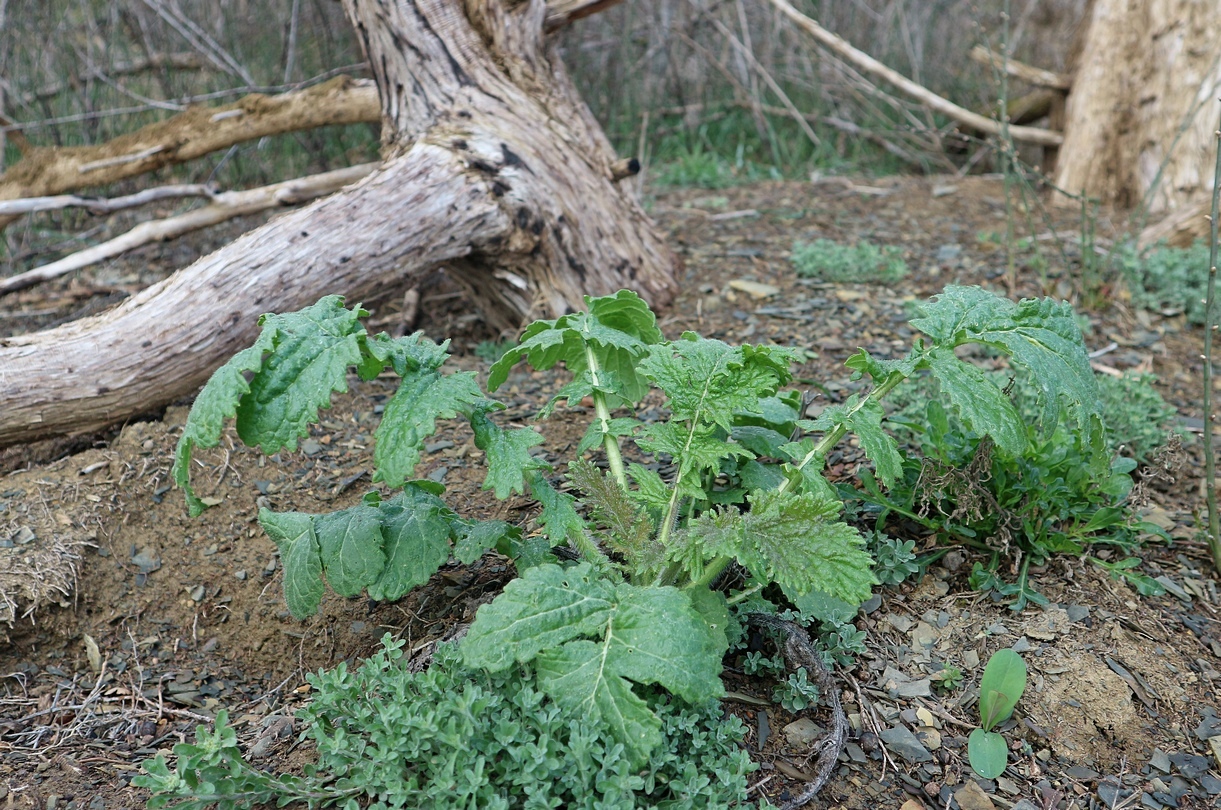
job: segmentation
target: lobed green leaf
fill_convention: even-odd
[[[239,352],[213,374],[195,400],[176,448],[172,476],[184,493],[191,517],[196,517],[206,509],[206,505],[198,498],[190,484],[190,466],[193,449],[197,447],[207,448],[217,446],[226,421],[235,416],[240,400],[251,390],[245,374],[261,369],[264,355],[275,349],[275,327],[265,325],[254,345]]]
[[[374,462],[377,468],[374,480],[385,482],[388,486],[397,487],[412,477],[419,461],[424,440],[435,433],[437,419],[454,417],[485,401],[472,372],[458,372],[447,376],[429,368],[405,376],[385,409],[382,420],[375,432]]]
[[[364,582],[370,598],[379,601],[393,600],[424,584],[450,557],[449,540],[456,517],[439,497],[409,483],[404,491],[379,506],[378,515],[385,565],[376,579]],[[334,584],[328,567],[328,579]]]
[[[1029,448],[1028,432],[1013,402],[979,368],[958,358],[949,348],[935,348],[929,352],[927,358],[929,369],[960,416],[974,432],[991,436],[996,445],[1011,455],[1020,456]]]
[[[296,619],[305,619],[317,612],[323,594],[322,565],[320,546],[315,533],[311,515],[296,512],[276,513],[261,507],[258,517],[260,524],[269,537],[277,544],[284,573],[284,589],[286,602],[290,612]]]
[[[345,309],[340,296],[326,296],[318,302],[295,313],[262,316],[263,330],[273,330],[274,346],[250,381],[249,391],[241,397],[236,412],[237,432],[244,443],[270,454],[284,448],[295,451],[297,439],[308,434],[308,424],[318,421],[318,410],[330,407],[332,393],[346,393],[348,369],[362,362],[361,339],[366,332],[358,319],[366,313],[358,307]]]
[[[744,513],[733,507],[704,514],[693,521],[688,531],[699,539],[709,556],[734,556],[757,580],[776,583],[798,594],[818,590],[852,604],[859,604],[869,596],[871,588],[877,581],[872,572],[872,560],[863,548],[864,542],[855,529],[837,519],[841,503],[810,493],[760,491],[749,494],[750,511]]]
[[[542,443],[544,439],[539,433],[531,428],[504,429],[490,420],[483,410],[473,410],[470,414],[470,422],[473,429],[476,446],[486,454],[487,469],[483,489],[492,489],[497,499],[506,499],[516,492],[525,492],[525,476],[528,471],[541,468],[546,465],[530,456],[529,449]]]

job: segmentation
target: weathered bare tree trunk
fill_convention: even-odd
[[[1211,189],[1211,160],[1218,94],[1221,89],[1221,3],[1196,0],[1094,0],[1068,100],[1067,117],[1055,183],[1070,193],[1082,192],[1107,202],[1131,208],[1148,198],[1150,214],[1158,217],[1205,198]]]
[[[543,37],[544,23],[553,28],[606,0],[565,0],[549,11],[543,0],[343,0],[367,52],[382,103],[385,164],[377,173],[344,191],[275,220],[106,313],[37,334],[0,341],[0,445],[107,425],[189,393],[238,348],[252,341],[260,312],[296,309],[331,291],[358,301],[390,282],[420,276],[442,263],[467,288],[492,323],[509,324],[534,315],[558,314],[580,303],[580,297],[630,286],[660,305],[673,296],[676,261],[628,189],[617,188],[612,178],[613,150]]]

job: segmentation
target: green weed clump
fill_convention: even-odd
[[[827,239],[819,239],[812,243],[795,243],[790,259],[799,276],[814,278],[827,282],[844,283],[892,282],[906,277],[907,267],[900,249],[892,246],[880,247],[864,240],[852,246],[843,245]]]
[[[1126,503],[1134,481],[1130,473],[1169,437],[1176,414],[1152,386],[1153,375],[1096,376],[1099,407],[1106,428],[1093,447],[1082,434],[1059,422],[1049,429],[1038,421],[1044,406],[1042,396],[1027,372],[1008,370],[989,374],[996,386],[1006,388],[1026,428],[1030,451],[1015,456],[975,433],[943,403],[945,396],[936,382],[927,377],[892,398],[892,424],[920,453],[904,461],[904,478],[884,492],[866,471],[858,495],[883,524],[889,515],[901,516],[991,554],[989,564],[978,566],[972,577],[973,586],[1011,599],[1014,609],[1046,602],[1027,576],[1027,569],[1058,553],[1081,554],[1093,545],[1112,546],[1127,554],[1138,546],[1140,535],[1150,530]],[[1125,577],[1142,593],[1157,593],[1160,586],[1135,569],[1135,557],[1121,566],[1103,565],[1112,574]],[[1007,582],[999,575],[1001,556],[1016,552],[1022,563],[1017,582]],[[1111,462],[1102,467],[1083,464],[1082,460],[1099,451]],[[880,560],[887,556],[875,545],[871,550]]]
[[[1126,247],[1116,251],[1116,261],[1130,291],[1133,303],[1140,308],[1155,310],[1178,310],[1184,312],[1191,323],[1201,325],[1205,323],[1206,315],[1204,303],[1208,274],[1200,269],[1209,267],[1209,249],[1203,241],[1196,241],[1189,249],[1174,248],[1161,244],[1143,253],[1132,247]]]
[[[520,667],[494,674],[465,666],[454,646],[441,645],[429,669],[415,674],[407,669],[402,643],[385,636],[383,647],[354,672],[341,663],[336,669],[306,677],[314,688],[312,702],[297,715],[306,728],[303,738],[316,744],[317,762],[301,777],[273,777],[245,763],[223,712],[213,732],[200,728],[197,743],[176,745],[177,766],[171,771],[162,757],[152,761],[134,783],[155,791],[149,808],[173,807],[190,810],[216,803],[223,810],[288,800],[307,801],[313,806],[396,808],[585,808],[603,810],[654,807],[680,809],[737,807],[746,799],[747,774],[758,768],[740,746],[746,728],[736,716],[724,714],[715,700],[695,707],[659,691],[648,692],[644,700],[661,720],[662,739],[642,765],[632,762],[623,748],[584,717],[570,715],[549,702]]]
[[[545,440],[532,426],[500,426],[493,417],[504,408],[480,386],[473,371],[447,371],[448,347],[418,335],[369,334],[361,320],[369,314],[333,295],[297,313],[263,316],[261,336],[216,372],[194,402],[177,449],[173,474],[193,515],[210,506],[191,489],[192,454],[218,445],[226,422],[265,453],[292,450],[354,374],[364,381],[392,372],[401,379],[375,432],[373,489],[357,505],[325,514],[259,510],[261,527],[280,548],[286,606],[296,618],[317,613],[326,587],[341,596],[393,601],[427,582],[452,557],[468,565],[491,549],[512,559],[519,575],[479,611],[454,655],[442,654],[426,675],[400,672],[397,647],[350,676],[345,668],[315,678],[318,696],[304,715],[321,764],[304,777],[267,777],[240,760],[233,732],[222,717],[196,746],[180,746],[174,773],[163,759],[148,762],[142,783],[161,805],[243,794],[243,802],[296,799],[358,807],[358,796],[373,798],[372,806],[691,807],[740,800],[746,763],[734,749],[740,728],[710,742],[724,658],[761,614],[820,624],[824,657],[844,665],[863,649],[864,635],[850,621],[881,577],[893,582],[916,568],[913,545],[875,535],[871,545],[845,517],[844,493],[824,476],[829,454],[851,433],[874,469],[860,472],[875,503],[920,518],[911,506],[891,506],[879,486],[910,501],[918,478],[887,427],[882,401],[897,386],[927,371],[944,391],[924,416],[947,464],[996,455],[1037,466],[1048,452],[1002,388],[957,355],[958,346],[977,344],[1030,371],[1043,390],[1041,422],[1076,450],[1055,456],[1056,474],[1106,481],[1098,395],[1079,327],[1070,306],[1049,299],[1013,302],[973,286],[945,288],[910,322],[922,334],[903,358],[879,359],[862,349],[844,363],[873,386],[829,407],[816,420],[802,419],[802,393],[788,388],[800,351],[773,345],[731,345],[692,332],[667,340],[646,303],[630,290],[586,300],[586,310],[535,323],[489,369],[486,391],[502,387],[520,363],[536,371],[564,367],[569,378],[539,415],[590,399],[587,430],[567,461],[567,486],[530,450]],[[484,486],[502,501],[520,494],[537,501],[540,532],[456,513],[444,500],[445,486],[414,475],[425,443],[441,419],[468,421],[486,466]],[[783,681],[778,700],[804,708],[819,698],[810,676],[799,671]],[[1081,512],[1085,534],[1114,525],[1124,517],[1118,510]],[[661,418],[640,414],[645,401],[665,403]],[[1048,484],[1025,478],[1026,493],[1042,494]],[[948,413],[952,409],[960,430],[951,434]]]

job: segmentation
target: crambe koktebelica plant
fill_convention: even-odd
[[[446,348],[421,337],[370,336],[359,322],[363,312],[332,296],[296,314],[263,316],[260,339],[216,372],[195,402],[179,444],[174,474],[195,515],[203,509],[188,480],[193,449],[217,444],[226,419],[235,418],[240,439],[269,453],[294,448],[334,392],[346,391],[351,370],[368,381],[390,367],[401,379],[376,432],[374,480],[395,494],[369,493],[361,504],[323,516],[260,510],[259,521],[281,549],[286,602],[296,617],[316,612],[325,582],[340,595],[392,600],[425,582],[451,555],[467,563],[492,547],[516,560],[520,574],[493,602],[482,607],[460,648],[463,665],[494,673],[524,665],[537,689],[563,711],[594,724],[623,747],[634,767],[644,763],[661,740],[661,720],[640,693],[654,684],[692,704],[722,695],[721,659],[736,628],[732,605],[763,595],[801,605],[831,597],[856,606],[876,581],[860,534],[841,519],[841,501],[822,473],[825,458],[847,433],[854,433],[884,486],[903,473],[900,449],[883,427],[882,397],[913,374],[927,369],[939,380],[947,403],[977,432],[1014,454],[1026,449],[1029,434],[1005,392],[953,351],[962,344],[983,343],[1031,370],[1042,388],[1045,419],[1062,420],[1086,437],[1085,447],[1101,448],[1094,382],[1071,308],[1049,300],[1014,303],[977,288],[951,287],[928,303],[913,324],[925,334],[902,359],[883,360],[860,349],[846,364],[873,386],[811,420],[801,419],[799,394],[785,391],[795,351],[777,346],[733,345],[689,333],[665,340],[645,302],[629,291],[586,300],[588,310],[534,323],[491,369],[487,387],[494,392],[522,360],[538,370],[563,365],[572,377],[543,411],[547,416],[559,400],[593,402],[593,419],[565,471],[578,496],[560,490],[530,449],[544,440],[533,428],[501,428],[493,418],[500,405],[483,394],[472,372],[444,373]],[[412,478],[424,441],[443,417],[467,419],[488,466],[484,485],[501,498],[526,491],[539,503],[541,533],[530,538],[506,522],[468,520],[444,505],[442,485]],[[636,409],[652,389],[664,395],[669,415],[658,421],[643,421]],[[737,566],[738,591],[723,594],[715,585],[729,566]],[[580,559],[561,563],[550,552],[557,545],[569,545]],[[605,469],[585,456],[604,455]]]

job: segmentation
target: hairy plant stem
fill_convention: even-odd
[[[611,435],[610,430],[611,417],[605,394],[599,387],[602,383],[598,376],[601,370],[596,357],[588,342],[584,346],[588,366],[594,387],[592,395],[596,416],[602,426],[603,442],[611,474],[619,485],[626,491],[628,486],[618,437]]]
[[[794,471],[799,471],[816,458],[825,458],[827,454],[846,434],[848,429],[843,421],[826,433],[823,437],[805,457],[794,467]],[[883,382],[878,385],[849,411],[848,416],[853,415],[871,402],[878,402],[907,377],[900,372],[894,371]],[[794,478],[786,478],[777,490],[782,493],[787,490]]]
[[[1217,327],[1214,309],[1218,254],[1218,221],[1221,205],[1221,129],[1216,132],[1217,148],[1210,222],[1210,252],[1206,302],[1203,371],[1204,399],[1203,403],[1206,500],[1208,512],[1208,542],[1215,570],[1221,573],[1221,518],[1217,509],[1215,455],[1213,436],[1214,415],[1212,408],[1212,341],[1214,331]]]
[[[793,469],[799,471],[816,458],[824,458],[846,434],[848,430],[842,421],[825,434],[815,446]],[[849,411],[849,417],[870,403],[879,401],[907,377],[898,371],[892,373]],[[725,556],[714,559],[706,567],[703,575],[685,587],[709,586],[725,569],[733,561],[732,557]],[[778,488],[779,493],[785,492],[795,478],[785,478]]]

